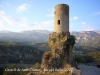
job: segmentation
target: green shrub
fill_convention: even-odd
[[[76,56],[75,60],[79,63],[83,63],[84,61],[83,62],[82,57],[78,56]]]
[[[95,52],[87,54],[88,56],[92,57],[97,64],[100,64],[100,51],[96,51],[98,52]]]
[[[90,56],[86,55],[78,55],[80,56],[76,56],[75,60],[79,63],[89,63],[93,62],[94,59]]]
[[[72,45],[76,44],[75,43],[76,37],[72,35],[71,34],[68,38],[67,42]]]
[[[93,62],[94,59],[90,56],[86,55],[84,56],[83,57],[84,61],[85,59],[85,63],[89,63]]]

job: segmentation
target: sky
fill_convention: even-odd
[[[18,32],[28,30],[45,30],[54,31],[54,9],[57,4],[65,4],[69,5],[69,30],[72,31],[89,31],[100,30],[100,0],[0,0],[0,31],[9,31]]]

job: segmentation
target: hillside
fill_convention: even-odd
[[[16,44],[10,43],[0,43],[0,63],[25,63],[29,64],[32,63],[33,64],[34,63],[41,62],[41,59],[43,52],[33,47],[19,44],[14,43]]]

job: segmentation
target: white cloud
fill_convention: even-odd
[[[100,11],[99,11],[94,14],[96,15],[100,15]]]
[[[100,15],[100,11],[98,11],[93,13],[89,16],[95,16]]]
[[[92,31],[96,30],[96,29],[88,26],[82,30],[87,31]]]
[[[91,26],[93,25],[86,24],[82,26],[84,32],[85,31],[93,31],[97,29]]]
[[[0,28],[5,28],[2,21],[0,21]]]
[[[49,15],[45,15],[48,17],[54,17],[54,14],[47,14]]]
[[[23,4],[18,7],[16,9],[18,13],[21,13],[27,10],[28,4]]]
[[[6,4],[7,6],[11,6],[7,3]]]
[[[72,19],[77,20],[79,18],[76,16]]]
[[[53,20],[49,20],[51,21],[45,21],[41,23],[44,25],[52,25],[53,24]]]
[[[49,14],[45,16],[49,17],[53,17],[54,15],[54,9],[48,9]]]
[[[83,24],[83,25],[87,23],[85,22],[80,23]]]
[[[11,30],[13,27],[13,29],[16,28],[14,29],[19,28],[23,28],[20,30],[24,30],[24,28],[28,30],[29,29],[41,29],[44,30],[42,29],[48,30],[46,29],[50,30],[53,29],[54,22],[53,21],[53,20],[46,21],[40,22],[35,22],[31,23],[27,21],[27,19],[23,17],[19,18],[11,16],[7,14],[3,11],[0,11],[0,28],[6,29],[7,30]],[[8,27],[7,28],[7,26],[8,26]],[[9,27],[11,28],[8,28]]]
[[[13,16],[7,15],[4,11],[0,11],[0,19],[1,21],[6,23],[11,26],[19,25],[20,26],[29,27],[30,23],[29,24],[25,18],[14,18]]]
[[[2,5],[0,5],[0,7],[5,7]]]
[[[13,26],[14,25],[13,22],[14,18],[8,15],[6,15],[4,11],[0,11],[0,16],[2,21],[3,20],[8,23],[8,24]]]
[[[72,17],[74,18],[70,18],[70,20],[77,20],[79,18],[76,16]]]
[[[4,3],[8,6],[11,6],[6,2]]]
[[[10,30],[9,28],[5,26],[3,21],[0,20],[0,27],[1,29]]]
[[[48,20],[50,21],[45,21],[38,23],[40,22],[34,22],[34,27],[35,29],[48,30],[52,30],[53,29],[54,21],[52,20]]]
[[[6,2],[2,2],[8,6],[11,6]],[[0,4],[0,7],[4,7],[4,6]]]

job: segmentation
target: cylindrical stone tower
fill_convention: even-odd
[[[63,32],[67,32],[68,31],[69,33],[69,6],[65,4],[59,4],[55,6],[54,19],[54,32],[58,32],[56,33]]]

